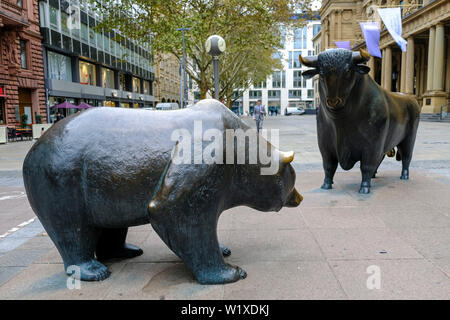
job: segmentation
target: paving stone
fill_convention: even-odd
[[[194,279],[193,275],[185,265],[181,263],[128,263],[120,272],[113,285],[109,288],[105,298],[108,299],[145,299],[164,300],[185,299],[189,300],[204,299],[223,299],[223,285],[201,285]]]
[[[293,262],[280,261],[276,262],[256,262],[244,263],[241,267],[247,271],[247,278],[231,284],[225,285],[224,290],[224,299],[243,300],[266,300],[279,299],[283,300],[300,299],[346,299],[346,295],[340,286],[326,262],[322,261],[303,261]]]
[[[359,228],[353,229],[347,228],[343,229],[335,228],[313,228],[312,231],[327,259],[394,259],[417,258],[424,258],[413,247],[392,232],[384,228]]]
[[[431,263],[422,259],[407,259],[403,260],[379,260],[345,261],[331,261],[333,271],[346,293],[350,299],[444,299],[446,300],[450,298],[450,278],[447,276]],[[374,273],[373,269],[367,269],[371,266],[376,266],[380,272],[380,289],[375,289],[373,280]],[[374,289],[368,289],[367,282],[369,282],[369,287]]]

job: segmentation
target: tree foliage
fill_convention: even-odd
[[[231,106],[233,92],[239,88],[246,89],[253,82],[262,81],[276,68],[280,67],[279,60],[272,56],[281,45],[281,37],[280,26],[299,27],[305,23],[303,19],[292,19],[294,12],[309,13],[310,1],[281,0],[103,0],[95,5],[102,17],[102,22],[98,27],[108,30],[115,29],[126,38],[145,43],[151,43],[152,53],[172,53],[178,58],[182,58],[182,33],[176,30],[182,26],[190,28],[185,34],[187,61],[186,71],[199,88],[202,100],[209,90],[213,94],[213,81],[212,58],[205,50],[205,41],[210,35],[219,34],[226,40],[227,50],[220,58],[220,69],[221,89],[219,96]]]

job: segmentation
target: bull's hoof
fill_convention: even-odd
[[[409,171],[407,170],[403,170],[400,178],[402,180],[409,180]]]
[[[361,185],[359,192],[361,194],[369,194],[370,192],[370,183],[368,182],[362,182]]]
[[[79,268],[79,272],[75,269],[71,269],[75,273],[70,273],[66,268],[66,272],[69,276],[73,276],[77,279],[79,275],[79,280],[86,281],[100,281],[108,278],[111,273],[106,266],[94,259],[74,266]]]
[[[211,272],[205,271],[207,272],[202,272],[197,276],[197,280],[202,284],[222,284],[235,282],[241,279],[246,279],[247,275],[246,271],[241,268],[237,266],[226,265],[223,269]]]
[[[222,255],[225,257],[227,257],[231,255],[231,250],[227,247],[223,245],[220,245],[220,248],[222,252]]]
[[[128,259],[133,258],[139,256],[143,254],[143,250],[140,248],[131,244],[124,244],[124,246],[120,248],[108,251],[104,251],[98,252],[96,254],[97,258],[102,261],[104,260],[115,259]]]
[[[370,187],[364,186],[365,187],[361,187],[359,191],[360,194],[369,194],[370,192]]]
[[[327,190],[332,189],[332,183],[324,182],[322,186],[321,185],[321,189]]]

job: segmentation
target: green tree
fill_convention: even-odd
[[[174,54],[179,60],[182,56],[182,36],[176,29],[183,26],[191,28],[185,35],[187,61],[186,70],[191,79],[198,85],[203,100],[209,90],[213,94],[213,80],[212,59],[205,49],[205,41],[210,35],[219,34],[226,40],[227,49],[221,60],[221,90],[218,96],[231,106],[233,92],[239,88],[246,89],[252,82],[261,81],[276,68],[280,67],[279,61],[272,56],[281,45],[281,37],[280,26],[291,27],[299,27],[304,25],[305,19],[292,19],[293,12],[309,13],[310,1],[281,0],[122,0],[102,0],[102,5],[96,4],[97,9],[103,18],[98,28],[119,30],[122,36],[143,43],[151,43],[152,52],[164,52]]]

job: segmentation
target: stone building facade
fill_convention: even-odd
[[[180,104],[180,96],[181,86],[179,70],[180,66],[180,61],[172,54],[157,54],[155,57],[155,80],[153,84],[154,95],[155,99],[155,103],[162,102],[174,102]]]
[[[36,115],[42,115],[42,122],[46,122],[46,111],[43,67],[41,37],[39,29],[38,0],[0,0],[0,125],[5,125],[12,128],[19,125],[23,114],[28,114],[28,124],[36,123]]]
[[[360,21],[379,21],[381,26],[380,47],[382,54],[382,59],[372,58],[368,63],[371,68],[371,76],[383,87],[392,91],[401,92],[414,96],[422,107],[422,113],[439,113],[442,108],[449,108],[450,98],[450,0],[411,0],[407,1],[391,0],[372,0],[356,1],[330,0],[323,1],[320,13],[322,20],[321,44],[322,50],[335,47],[334,41],[341,41],[350,40],[352,49],[365,48],[365,42],[359,25]],[[402,36],[407,42],[407,52],[402,52],[382,23],[377,13],[376,7],[400,7],[402,14]]]

